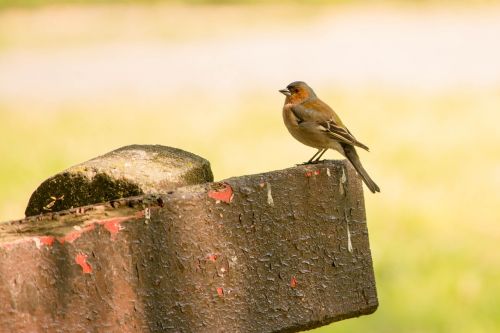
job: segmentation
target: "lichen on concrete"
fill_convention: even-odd
[[[167,192],[181,186],[198,184],[213,181],[213,175],[208,161],[194,154],[175,148],[158,145],[130,145],[118,149],[88,161],[72,167],[46,180],[35,190],[30,199],[25,212],[26,216],[30,216],[63,210],[116,199],[144,194],[154,194]]]

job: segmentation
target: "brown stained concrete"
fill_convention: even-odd
[[[161,195],[144,195],[0,224],[0,318],[0,331],[11,332],[254,332],[295,332],[374,312],[378,306],[361,182],[349,163],[342,161],[329,161],[316,165],[300,166],[262,174],[231,178],[222,182],[182,187]]]

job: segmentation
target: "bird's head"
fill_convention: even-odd
[[[293,104],[300,103],[312,97],[316,97],[314,92],[305,82],[301,81],[296,81],[289,84],[286,88],[278,91],[286,96],[285,103],[291,103]]]

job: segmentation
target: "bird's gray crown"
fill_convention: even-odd
[[[291,83],[287,86],[288,91],[289,90],[297,89],[301,88],[304,89],[308,91],[310,96],[313,97],[317,96],[316,95],[312,89],[312,88],[307,85],[304,81],[295,81]]]
[[[287,86],[287,89],[294,88],[296,88],[302,86],[308,87],[308,86],[305,82],[301,81],[295,81],[291,83]]]

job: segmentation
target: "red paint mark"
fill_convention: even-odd
[[[104,227],[111,235],[111,239],[113,240],[119,231],[125,229],[123,228],[125,227],[121,226],[121,223],[135,217],[137,217],[137,213],[135,216],[129,216],[112,218],[104,220],[97,221],[96,223],[104,226]],[[144,217],[144,211],[141,211],[142,216],[139,217]]]
[[[39,237],[41,245],[42,244],[48,246],[52,246],[55,240],[55,237],[51,236],[42,236],[40,237]]]
[[[219,297],[223,297],[224,295],[224,291],[222,287],[218,287],[217,289],[217,293]]]
[[[218,255],[216,254],[211,254],[209,255],[208,256],[208,260],[213,261],[211,262],[215,262],[217,259]]]
[[[313,171],[307,171],[305,174],[306,177],[310,177],[314,175],[316,176],[320,174],[320,170],[315,170]]]
[[[85,233],[91,231],[95,229],[96,224],[103,225],[105,229],[109,231],[113,239],[116,234],[124,228],[120,224],[125,221],[135,217],[136,216],[127,216],[123,217],[111,218],[110,219],[95,221],[93,223],[81,228],[80,230],[76,230],[69,233],[64,236],[57,239],[62,245],[66,242],[71,243],[82,236]]]
[[[111,239],[114,240],[115,237],[118,232],[124,228],[120,225],[122,221],[121,219],[112,219],[114,220],[107,221],[103,223],[104,228],[109,231],[111,235]]]
[[[40,249],[40,245],[52,246],[56,240],[63,245],[66,242],[71,243],[82,236],[85,233],[94,230],[96,224],[103,225],[105,229],[109,231],[112,237],[118,233],[122,228],[121,223],[130,219],[144,216],[144,211],[142,210],[131,216],[120,217],[97,221],[94,220],[89,224],[76,230],[72,231],[61,237],[47,236],[27,237],[15,240],[11,242],[0,244],[0,248],[3,248],[7,250],[11,250],[16,245],[34,240],[36,246]]]
[[[58,238],[58,240],[62,245],[66,242],[71,243],[82,236],[82,234],[92,230],[95,229],[95,224],[91,224],[87,226],[80,229],[81,230],[76,230],[69,233],[62,237]]]
[[[82,269],[84,274],[89,274],[92,272],[92,268],[87,262],[87,257],[89,257],[85,254],[79,253],[75,258],[75,262],[79,265],[80,265]]]
[[[297,284],[297,278],[296,280],[295,276],[292,276],[290,283],[290,287],[292,288],[296,288]]]
[[[112,220],[104,223],[104,228],[109,231],[112,235],[117,233],[120,231],[121,227],[120,225],[121,221],[119,220]]]
[[[213,199],[224,202],[229,203],[232,201],[234,194],[232,189],[230,185],[226,183],[221,183],[224,187],[220,189],[216,190],[212,190],[208,192],[208,196]]]

